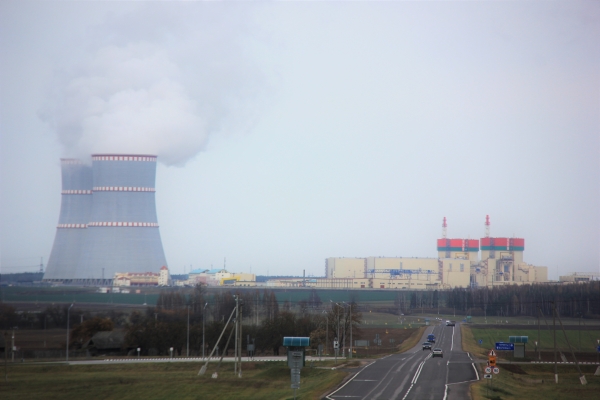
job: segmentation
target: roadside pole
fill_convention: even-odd
[[[558,384],[557,363],[557,357],[556,336],[556,310],[554,306],[554,302],[549,302],[552,304],[553,308],[553,328],[554,348],[554,367],[555,383]]]
[[[224,333],[236,310],[233,310],[223,329],[212,350],[206,362],[201,368],[198,373],[198,375],[203,375],[206,371],[211,358],[218,347],[218,345]]]
[[[538,361],[541,361],[541,345],[540,328],[540,324],[539,313],[541,313],[541,309],[539,306],[538,309],[539,312],[537,316],[538,328],[538,341],[536,345],[537,348],[538,346]]]
[[[7,332],[4,333],[5,356],[5,380],[6,384],[8,382],[7,377],[7,352],[8,354],[7,347]]]
[[[242,313],[243,309],[241,307],[239,310],[239,320],[240,318],[239,327],[239,335],[238,339],[239,343],[237,347],[238,347],[239,356],[238,377],[242,379],[242,341],[243,343],[242,336],[243,338],[242,331],[242,326],[243,328],[242,319]],[[242,302],[242,307],[243,305],[243,300]]]
[[[238,341],[239,337],[238,335],[239,329],[238,331],[239,317],[239,299],[237,295],[234,295],[236,304],[235,313],[236,314],[235,319],[235,333],[234,354],[235,354],[234,361],[234,374],[237,374],[238,368],[237,362],[238,348]]]
[[[582,385],[586,385],[587,381],[581,370],[577,359],[570,343],[566,334],[566,332],[562,323],[561,317],[557,315],[559,319],[559,323],[563,332],[566,341],[570,351],[573,358],[579,374],[580,381]],[[555,313],[557,314],[556,310],[555,308]]]

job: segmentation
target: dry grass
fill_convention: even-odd
[[[498,365],[500,373],[493,376],[492,380],[483,379],[483,364],[478,365],[482,379],[471,386],[471,396],[473,400],[492,399],[509,399],[550,400],[575,398],[579,400],[598,399],[600,391],[600,376],[594,376],[595,366],[590,365],[582,366],[582,371],[586,377],[588,384],[582,386],[575,366],[558,366],[559,384],[554,384],[554,365],[524,364],[503,364]],[[486,359],[489,349],[478,346],[470,326],[461,325],[462,343],[463,350],[471,353]]]
[[[471,386],[471,393],[473,400],[492,399],[513,399],[544,400],[569,399],[587,400],[598,399],[600,391],[600,376],[593,376],[596,366],[582,366],[582,370],[587,379],[588,385],[582,385],[575,366],[560,366],[558,370],[559,384],[554,383],[554,373],[552,365],[539,365],[521,364],[517,367],[513,364],[499,364],[500,371],[499,375],[494,375],[492,380],[484,379]]]
[[[402,343],[398,348],[398,352],[401,353],[406,351],[412,348],[418,344],[421,340],[421,338],[424,333],[426,329],[425,325],[412,332],[411,336]]]
[[[166,399],[170,398],[185,399],[266,399],[280,400],[293,397],[293,392],[290,386],[290,370],[284,362],[276,363],[244,363],[242,378],[234,376],[232,364],[224,365],[220,370],[218,379],[211,378],[214,368],[210,368],[204,376],[197,376],[200,365],[185,363],[166,363],[125,365],[121,364],[77,366],[26,364],[9,365],[7,384],[3,378],[0,384],[0,398],[5,399],[112,399]],[[301,388],[297,391],[299,399],[309,399],[318,398],[325,392],[331,390],[348,374],[344,371],[304,367],[301,373]]]

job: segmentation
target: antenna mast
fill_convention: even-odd
[[[485,228],[485,237],[490,237],[490,224],[489,215],[486,215]]]
[[[446,217],[443,218],[442,233],[442,237],[445,239],[447,236],[447,226]]]

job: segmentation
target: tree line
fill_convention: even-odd
[[[154,308],[150,308],[143,312],[134,311],[131,315],[126,335],[126,347],[131,348],[140,347],[142,354],[154,353],[166,356],[171,346],[178,355],[186,355],[188,346],[188,325],[190,355],[202,356],[203,342],[204,338],[204,354],[208,355],[216,343],[225,326],[227,320],[236,307],[236,295],[241,305],[243,341],[244,350],[249,343],[255,345],[255,354],[271,354],[278,355],[285,336],[298,336],[311,337],[311,347],[317,349],[319,344],[328,344],[331,348],[334,338],[339,334],[340,342],[349,345],[350,325],[352,325],[353,340],[360,338],[360,325],[362,316],[355,303],[338,304],[330,303],[323,308],[317,292],[310,292],[308,298],[299,302],[296,312],[292,311],[292,305],[286,301],[281,308],[272,290],[243,291],[237,292],[229,290],[220,291],[209,297],[202,286],[196,286],[193,294],[187,297],[182,292],[170,291],[161,293]],[[219,354],[227,354],[233,350],[233,341],[225,348],[226,339],[219,343]],[[224,334],[225,339],[234,327],[231,323]]]
[[[475,288],[455,288],[451,290],[439,291],[402,291],[397,293],[394,301],[395,309],[389,311],[394,313],[427,312],[434,312],[439,308],[443,313],[454,312],[463,315],[486,316],[537,316],[540,309],[544,315],[551,315],[553,304],[561,316],[576,318],[600,318],[600,280],[582,283],[572,284],[549,284],[515,285]]]

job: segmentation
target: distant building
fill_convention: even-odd
[[[166,266],[162,266],[159,273],[158,284],[158,286],[171,286],[171,279],[168,268]]]
[[[470,287],[489,287],[516,284],[547,283],[547,267],[533,266],[522,261],[526,241],[522,238],[489,237],[489,217],[486,217],[486,237],[479,240],[473,239],[446,239],[446,218],[443,224],[443,238],[437,240],[438,258],[391,257],[329,258],[325,259],[325,278],[301,278],[272,280],[267,282],[268,287],[305,287],[343,289],[390,289],[397,290],[465,288]],[[583,281],[588,278],[580,275],[572,281]],[[481,258],[478,257],[481,243]]]
[[[118,287],[141,286],[171,286],[171,279],[169,271],[167,267],[163,266],[158,273],[150,272],[116,272],[113,278],[113,286]]]
[[[214,269],[210,270],[196,269],[189,273],[187,281],[183,281],[178,282],[179,285],[194,286],[198,284],[209,286],[256,286],[256,275],[247,273],[231,273],[224,269]]]
[[[596,280],[599,280],[600,276],[599,274],[591,273],[587,272],[581,273],[576,272],[565,276],[559,276],[559,281],[562,283],[584,283]]]

